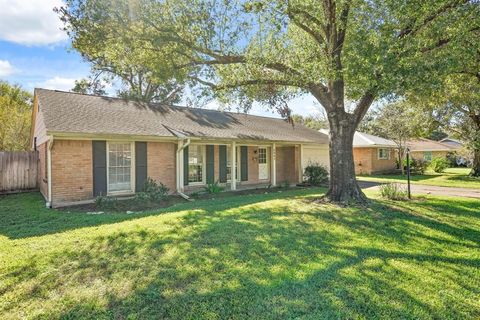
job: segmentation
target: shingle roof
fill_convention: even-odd
[[[407,142],[407,146],[409,147],[411,151],[453,151],[456,149],[447,145],[436,141],[423,138],[419,138],[417,139],[411,140]]]
[[[353,144],[354,147],[396,147],[396,145],[393,141],[376,136],[361,132],[357,131],[356,131],[354,135]],[[328,130],[324,129],[321,129],[320,132],[327,134],[328,134]]]
[[[36,89],[35,91],[45,123],[46,130],[51,132],[95,134],[115,134],[155,136],[164,137],[176,137],[180,136],[227,139],[258,140],[298,142],[328,144],[328,136],[298,124],[294,126],[281,119],[202,109],[154,104],[149,105],[123,99],[88,95],[44,89]]]

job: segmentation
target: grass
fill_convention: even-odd
[[[356,319],[392,318],[413,319],[452,318],[480,318],[480,222],[479,201],[475,199],[430,197],[410,202],[396,202],[374,199],[370,208],[359,207],[343,208],[309,201],[325,190],[310,189],[251,195],[181,204],[152,212],[132,215],[122,214],[88,215],[84,213],[62,212],[45,209],[41,197],[34,193],[0,197],[0,319],[13,319],[254,319],[304,318],[309,319],[345,318]]]
[[[448,187],[469,188],[480,189],[480,178],[468,177],[470,170],[469,168],[447,168],[444,173],[436,173],[432,171],[428,171],[423,175],[411,175],[411,182],[414,184]],[[406,175],[382,174],[384,175],[365,175],[357,176],[358,180],[378,182],[402,182],[406,183],[407,179]]]

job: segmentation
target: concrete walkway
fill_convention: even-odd
[[[428,194],[440,196],[448,196],[463,197],[476,198],[480,199],[480,189],[459,188],[453,187],[445,187],[425,185],[411,184],[411,194]],[[381,183],[377,182],[363,181],[358,181],[361,188],[367,190],[378,190]],[[405,188],[408,186],[405,184],[401,183]]]

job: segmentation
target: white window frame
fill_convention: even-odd
[[[204,144],[191,144],[190,146],[197,146],[201,148],[202,156],[202,181],[196,182],[188,182],[188,185],[191,186],[205,185],[206,177],[206,145]],[[190,167],[190,165],[189,161],[190,157],[188,157],[188,168],[191,168]],[[189,170],[190,169],[188,169],[187,176],[188,178],[189,176]]]
[[[106,169],[107,195],[117,195],[130,194],[135,193],[135,186],[136,182],[135,175],[135,142],[129,141],[106,141]],[[130,184],[130,190],[110,191],[109,188],[110,185],[109,180],[109,156],[110,144],[115,144],[120,143],[124,144],[129,143],[131,150],[131,171],[130,175],[131,179]]]
[[[378,160],[389,160],[390,158],[390,150],[387,148],[378,148],[377,155]],[[386,156],[384,157],[381,156],[381,150],[385,150],[386,152]]]
[[[241,146],[237,145],[236,148],[236,163],[237,161],[236,167],[237,165],[236,172],[236,180],[237,182],[241,180]],[[231,158],[231,145],[227,145],[226,148],[226,161],[228,165],[228,162],[229,158]],[[227,179],[227,182],[231,182],[231,178],[229,179]],[[231,173],[230,176],[231,177]]]

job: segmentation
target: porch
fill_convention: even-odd
[[[273,143],[268,145],[260,144],[256,145],[232,142],[228,144],[190,143],[188,141],[179,143],[177,149],[177,192],[188,193],[203,191],[208,184],[217,183],[229,191],[263,188],[270,186],[274,187],[280,184],[286,184],[293,185],[301,181],[303,172],[302,163],[302,145]]]

